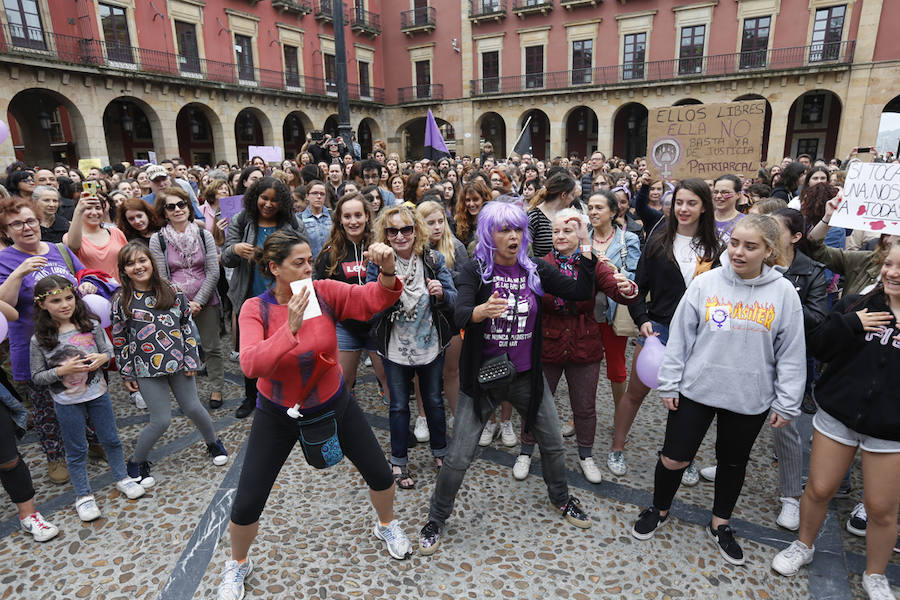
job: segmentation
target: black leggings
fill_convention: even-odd
[[[299,428],[296,421],[288,416],[274,413],[268,410],[256,410],[247,445],[247,451],[231,513],[231,521],[238,525],[251,525],[259,520],[277,476],[299,437]],[[334,402],[334,409],[338,417],[338,435],[343,453],[354,464],[371,490],[378,491],[388,490],[393,484],[391,469],[379,444],[361,409],[343,386],[340,395]]]
[[[5,404],[0,401],[0,466],[17,461],[11,468],[0,468],[0,482],[12,501],[17,504],[24,502],[33,498],[35,493],[29,469],[23,459],[19,454],[16,444],[16,436],[18,427],[12,419],[11,413]]]
[[[717,437],[715,446],[717,462],[713,511],[714,516],[724,519],[730,518],[739,496],[744,482],[746,467],[752,447],[768,415],[768,411],[755,415],[746,415],[698,403],[681,395],[677,411],[669,411],[662,455],[674,461],[687,462],[693,460],[714,417],[717,417]],[[669,470],[658,460],[655,473],[654,506],[660,510],[668,510],[679,486],[684,469]]]

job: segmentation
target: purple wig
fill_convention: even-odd
[[[494,267],[494,254],[496,250],[493,239],[494,233],[507,228],[522,230],[522,239],[517,255],[517,262],[527,273],[527,280],[529,288],[538,296],[544,296],[536,265],[527,254],[527,250],[531,242],[527,214],[519,207],[512,203],[492,201],[484,204],[477,217],[476,239],[477,243],[474,253],[474,257],[482,268],[481,276],[484,283],[490,283]]]

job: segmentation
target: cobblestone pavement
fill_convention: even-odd
[[[725,564],[704,531],[712,501],[712,484],[680,489],[670,522],[650,541],[638,542],[628,532],[639,511],[649,503],[655,461],[664,430],[664,412],[654,393],[650,396],[638,416],[628,448],[629,474],[616,478],[605,469],[605,451],[611,437],[612,405],[608,385],[601,384],[598,394],[598,428],[594,455],[604,474],[603,484],[587,484],[578,467],[574,438],[566,439],[569,484],[595,521],[589,531],[571,527],[550,508],[537,459],[527,480],[516,482],[510,472],[518,449],[494,445],[483,450],[468,473],[438,552],[434,556],[392,561],[371,532],[375,517],[362,479],[347,461],[325,472],[309,468],[296,448],[280,474],[261,521],[260,534],[251,552],[255,569],[247,580],[247,598],[300,598],[313,600],[365,598],[663,599],[669,598],[832,599],[863,598],[860,575],[864,567],[864,539],[848,534],[843,526],[861,492],[861,472],[856,461],[852,499],[836,500],[818,542],[815,563],[790,580],[770,570],[771,557],[795,536],[774,524],[779,508],[772,438],[767,427],[757,442],[733,523],[748,559],[743,568]],[[62,530],[57,539],[40,545],[19,531],[14,506],[7,501],[0,512],[0,600],[214,598],[220,571],[228,555],[227,521],[251,419],[239,421],[232,416],[242,390],[236,362],[227,364],[226,406],[213,412],[214,423],[231,455],[227,466],[213,467],[193,425],[176,410],[172,425],[151,455],[157,484],[141,500],[129,501],[116,491],[105,463],[92,461],[88,469],[103,518],[83,525],[74,511],[72,487],[51,484],[33,432],[19,446],[34,475],[39,510]],[[415,490],[397,490],[396,513],[414,542],[425,517],[436,474],[427,444],[409,450]],[[387,414],[369,369],[362,369],[356,391],[383,448],[388,449]],[[127,456],[148,416],[133,406],[113,374],[111,389]],[[713,429],[697,456],[699,466],[713,465]],[[900,584],[900,555],[894,553],[888,573],[894,585]],[[570,418],[565,384],[557,393],[561,418]],[[201,378],[201,399],[207,399],[211,387]]]

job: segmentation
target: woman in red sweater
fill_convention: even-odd
[[[257,408],[247,444],[247,452],[232,509],[230,527],[232,559],[226,562],[218,595],[219,599],[243,598],[243,582],[252,567],[247,553],[258,531],[258,521],[279,472],[299,438],[308,463],[321,469],[337,463],[345,454],[357,468],[370,488],[370,496],[378,517],[373,534],[386,543],[391,556],[400,560],[411,554],[410,542],[393,513],[394,483],[391,470],[365,416],[345,385],[339,363],[335,322],[349,318],[365,321],[396,303],[404,287],[395,276],[393,249],[383,244],[371,244],[364,258],[382,269],[378,280],[364,285],[352,285],[332,280],[313,281],[314,298],[305,287],[294,294],[290,283],[311,278],[312,258],[308,240],[296,231],[282,230],[269,236],[254,258],[264,276],[275,284],[266,292],[245,302],[240,313],[240,360],[244,376],[258,378]],[[317,301],[322,315],[303,317],[309,303]]]

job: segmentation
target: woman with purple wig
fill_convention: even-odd
[[[577,261],[577,278],[568,277],[542,259],[530,259],[527,254],[530,240],[527,216],[521,208],[511,203],[489,202],[478,213],[474,258],[459,271],[457,280],[458,296],[454,314],[457,327],[465,329],[460,367],[460,388],[453,435],[433,492],[428,519],[420,534],[420,553],[428,556],[436,551],[446,520],[452,511],[455,498],[467,470],[474,458],[481,432],[490,415],[502,400],[509,400],[519,412],[527,430],[534,435],[540,450],[544,478],[552,504],[567,521],[581,528],[590,527],[590,519],[574,496],[570,496],[566,480],[564,450],[556,407],[540,367],[541,347],[541,297],[546,293],[568,300],[588,300],[593,296],[595,263],[586,231],[579,241],[581,253]],[[511,376],[490,383],[479,372],[487,361],[511,367]]]

